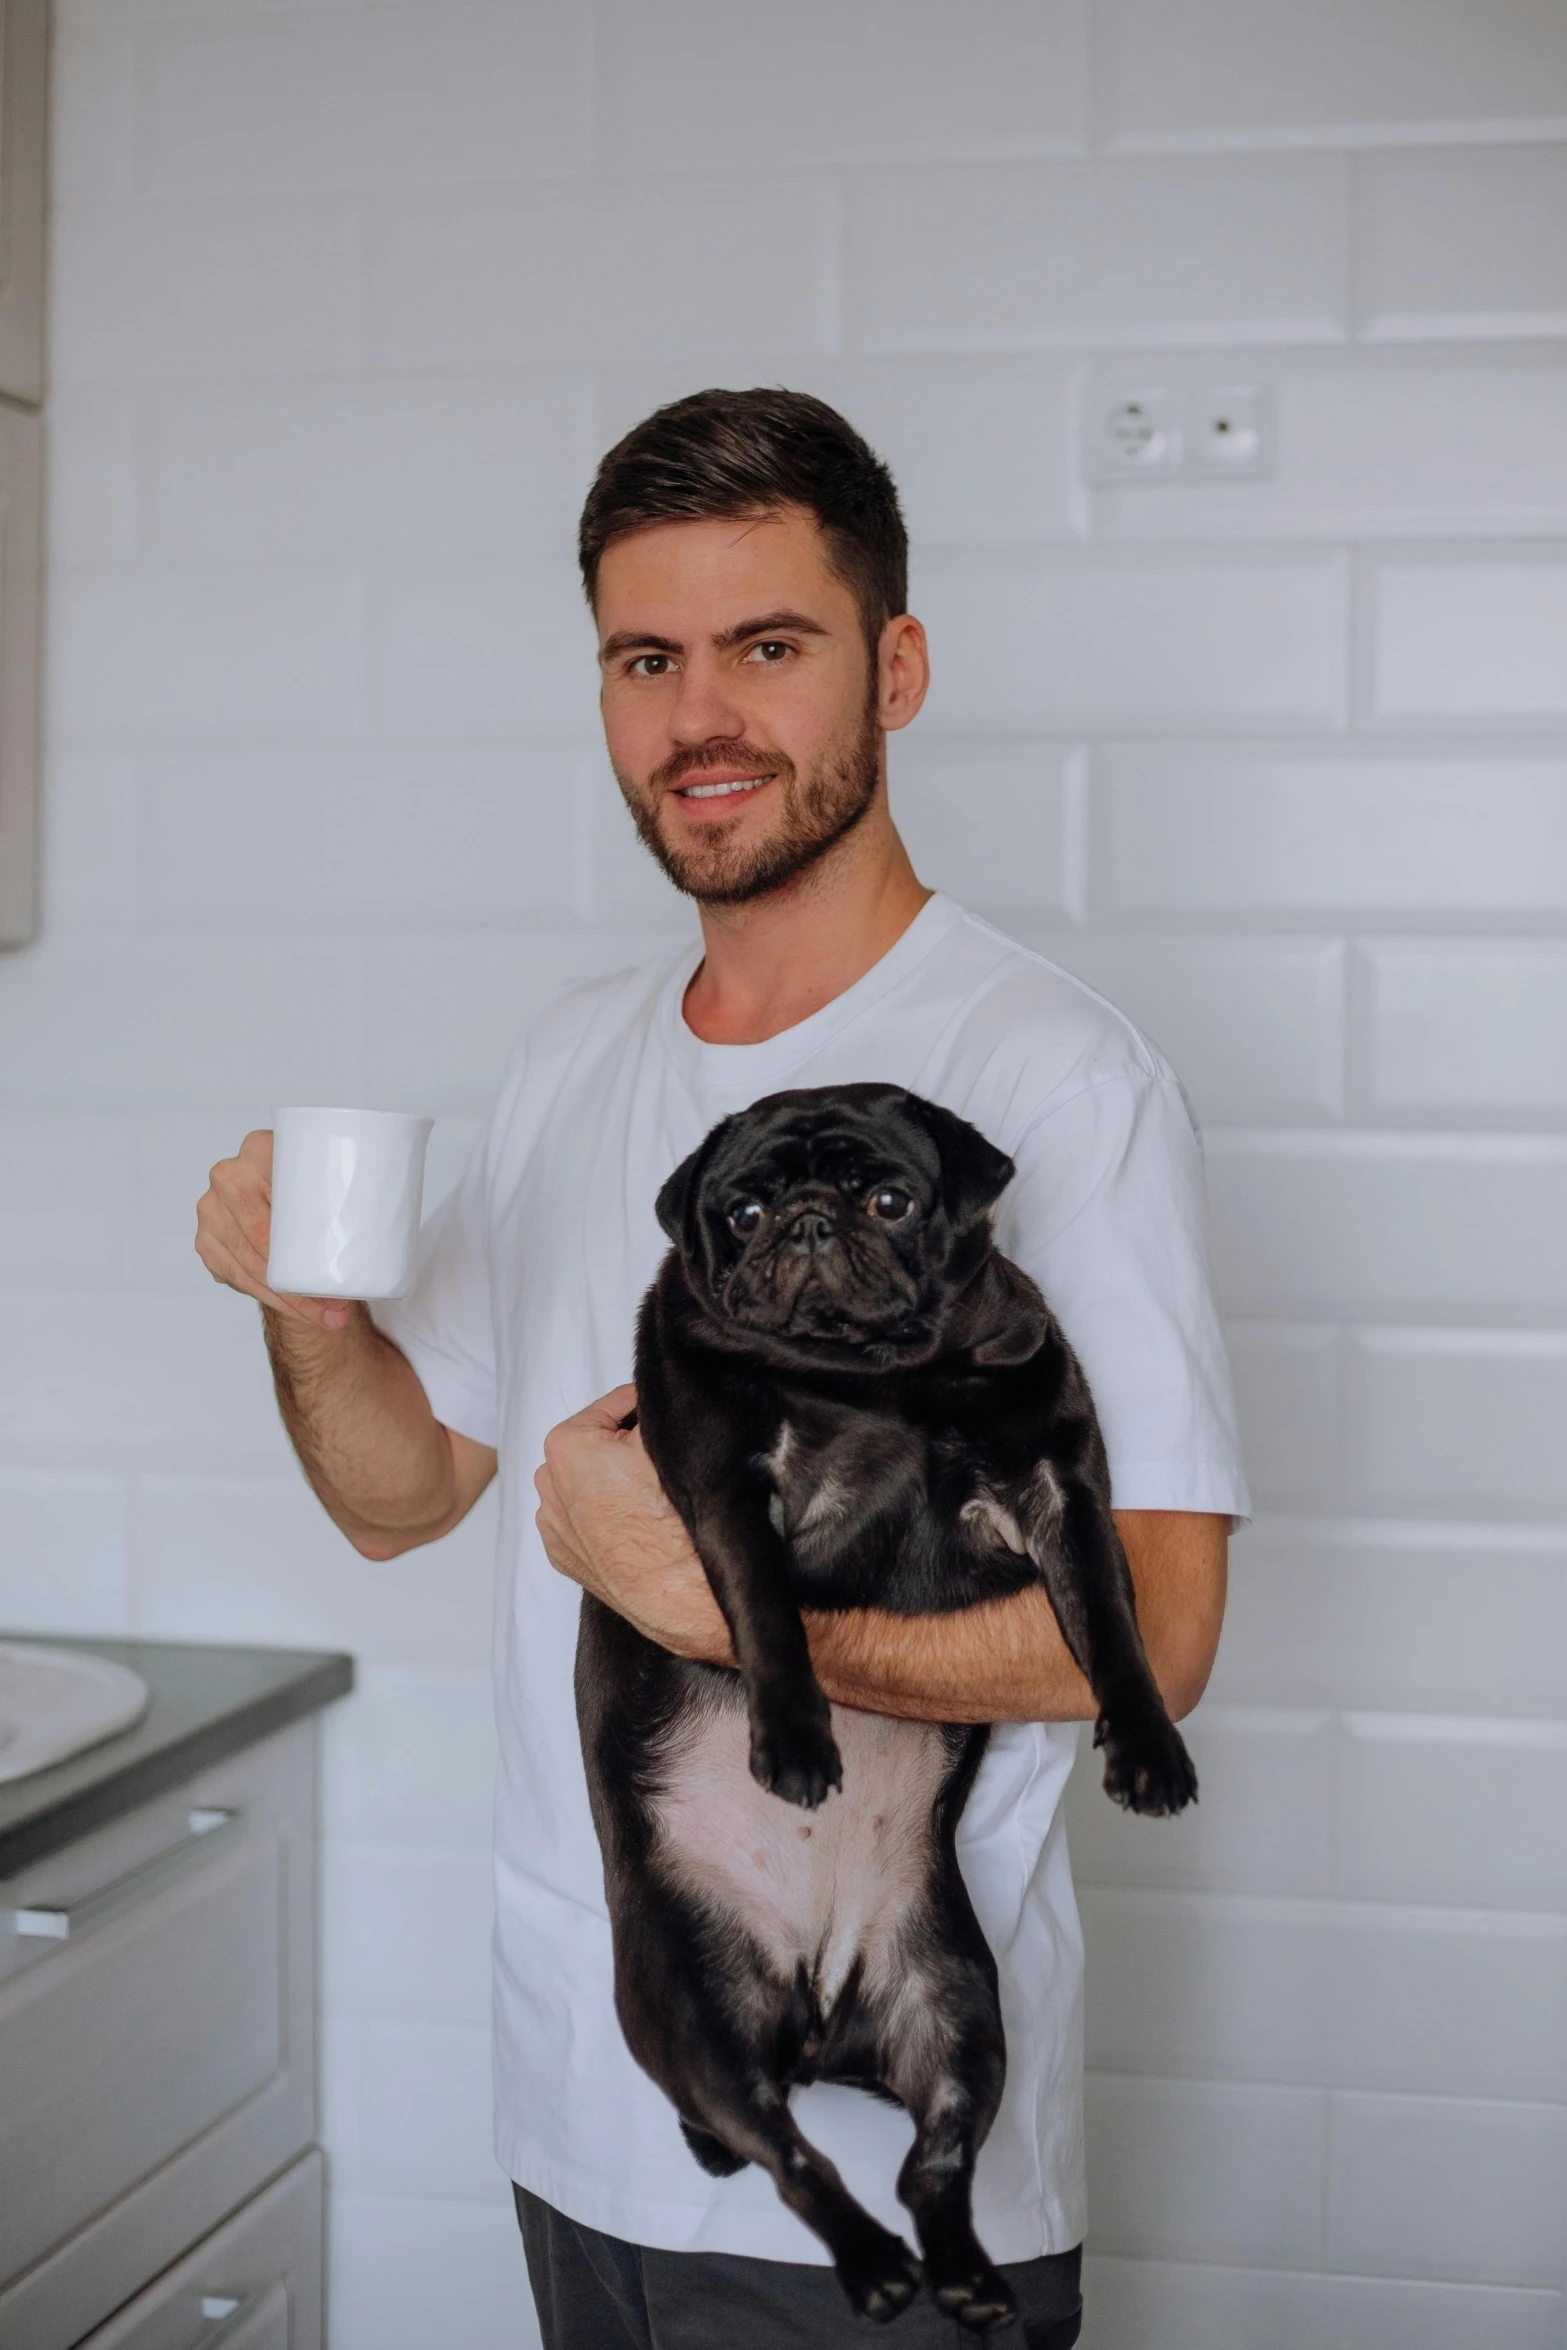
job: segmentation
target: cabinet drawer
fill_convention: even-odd
[[[0,2350],[67,2350],[300,2152],[313,2136],[314,1725],[301,1722],[0,1885]]]
[[[201,1839],[187,1874],[19,1978],[0,2001],[0,2236],[0,2275],[15,2276],[264,2086],[277,2070],[285,2036],[280,1997],[281,1873],[276,1826],[238,1819],[236,1841],[217,1833]],[[29,1913],[69,1920],[66,1909]]]
[[[81,2344],[78,2350],[320,2350],[322,2335],[322,2163],[314,2151],[256,2197]]]

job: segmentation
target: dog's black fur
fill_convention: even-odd
[[[856,2309],[886,2319],[908,2304],[921,2275],[903,2243],[864,2212],[790,2117],[789,2087],[814,2078],[851,2082],[903,2102],[917,2127],[897,2188],[916,2225],[926,2280],[941,2305],[975,2331],[1011,2321],[1011,2294],[972,2232],[973,2163],[998,2109],[1006,2064],[995,1967],[956,1864],[954,1835],[988,1740],[985,1727],[894,1725],[830,1709],[811,1665],[800,1609],[873,1608],[911,1615],[958,1610],[1041,1583],[1096,1698],[1107,1791],[1134,1811],[1175,1813],[1196,1794],[1195,1773],[1147,1666],[1125,1557],[1111,1517],[1106,1456],[1085,1377],[1035,1286],[994,1248],[989,1216],[1014,1163],[956,1115],[889,1084],[779,1093],[722,1122],[661,1189],[656,1210],[673,1243],[640,1315],[636,1368],[639,1420],[650,1457],[701,1558],[732,1636],[740,1676],[667,1654],[590,1596],[584,1599],[577,1671],[579,1721],[615,1939],[617,2011],[633,2054],[675,2103],[696,2160],[720,2176],[759,2161],[788,2205],[825,2240]],[[767,1911],[760,1926],[743,1868],[766,1866],[833,1921],[836,1958]],[[903,1845],[885,1857],[855,1805],[897,1806],[900,1784],[920,1805]],[[841,1858],[827,1894],[787,1837],[811,1838],[810,1815]],[[867,1923],[845,1948],[843,1876],[859,1874]],[[865,1774],[846,1791],[835,1724]]]

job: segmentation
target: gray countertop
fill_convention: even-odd
[[[1,1633],[0,1638],[89,1651],[139,1672],[151,1692],[148,1709],[138,1724],[59,1764],[0,1787],[0,1880],[348,1692],[353,1686],[353,1660],[347,1654]]]

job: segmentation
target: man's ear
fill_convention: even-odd
[[[944,1205],[955,1231],[965,1231],[991,1208],[1015,1173],[1015,1162],[985,1138],[973,1125],[937,1104],[911,1096],[926,1123],[940,1154]]]
[[[721,1122],[667,1178],[656,1197],[655,1210],[660,1226],[688,1260],[696,1254],[700,1237],[699,1200],[702,1177],[723,1126]]]

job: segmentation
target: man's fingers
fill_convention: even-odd
[[[631,1383],[625,1383],[596,1399],[566,1421],[563,1426],[595,1434],[617,1434],[621,1432],[621,1423],[636,1406],[636,1389]]]
[[[265,1214],[258,1235],[255,1223],[217,1190],[210,1190],[198,1205],[196,1250],[215,1277],[246,1289],[247,1293],[272,1297],[266,1282],[267,1260]],[[237,1285],[232,1278],[235,1270],[244,1278]]]
[[[253,1278],[236,1264],[226,1272],[209,1263],[215,1278],[268,1309],[313,1328],[333,1331],[346,1327],[352,1309],[348,1301],[307,1298],[274,1292],[264,1281]]]
[[[273,1135],[270,1129],[252,1130],[246,1135],[237,1154],[237,1159],[257,1170],[264,1180],[270,1195],[270,1180],[273,1162]]]
[[[560,1492],[552,1473],[547,1465],[541,1465],[534,1474],[534,1486],[539,1499],[535,1522],[552,1555],[559,1542],[570,1543],[570,1521],[562,1503]]]
[[[208,1188],[197,1207],[198,1236],[205,1231],[258,1278],[263,1278],[270,1239],[270,1193],[266,1178],[258,1167],[238,1159],[217,1162],[210,1172]]]
[[[245,1136],[235,1157],[218,1162],[210,1171],[208,1189],[198,1204],[195,1249],[213,1278],[279,1314],[319,1330],[333,1332],[347,1327],[353,1310],[349,1301],[288,1296],[273,1292],[266,1279],[270,1232],[270,1183],[274,1139],[270,1130],[255,1130]]]
[[[571,1527],[560,1506],[558,1491],[547,1467],[541,1467],[535,1474],[534,1482],[541,1501],[534,1520],[549,1560],[556,1570],[585,1588],[595,1588],[591,1566],[575,1540]]]
[[[207,1251],[203,1246],[204,1241],[243,1269],[252,1280],[265,1281],[267,1249],[259,1244],[254,1229],[219,1195],[210,1192],[198,1207],[198,1252],[206,1259]]]
[[[249,1263],[211,1231],[199,1229],[196,1245],[198,1255],[214,1279],[270,1309],[316,1328],[335,1330],[346,1326],[351,1312],[350,1301],[299,1297],[274,1292],[264,1280],[264,1259],[259,1270],[254,1269],[253,1251]]]

